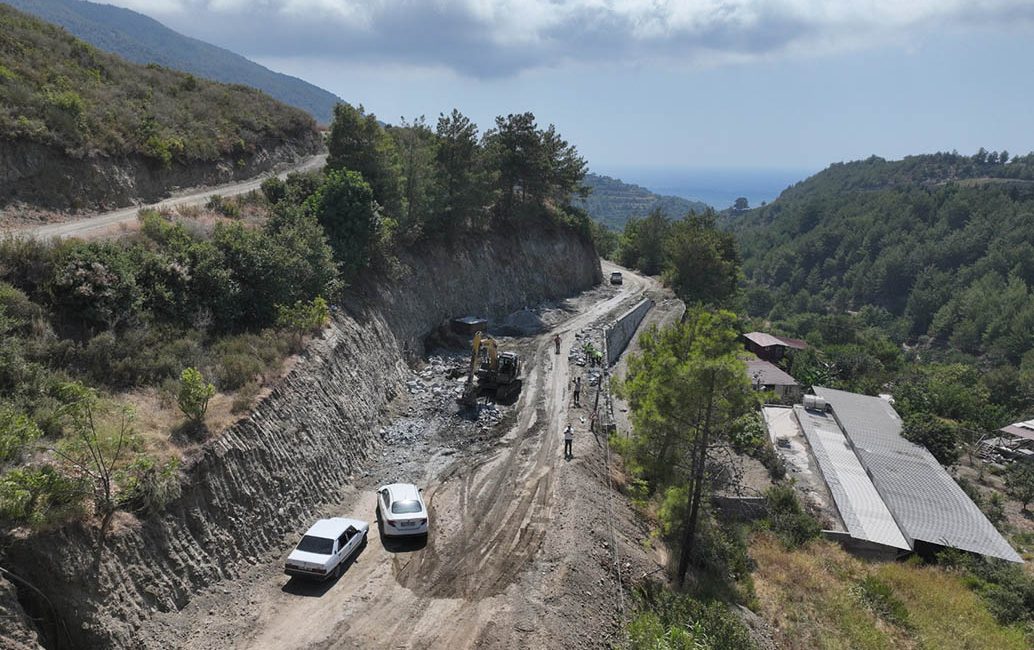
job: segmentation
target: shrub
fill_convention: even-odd
[[[885,621],[903,628],[911,627],[908,611],[904,604],[895,594],[892,588],[875,576],[867,576],[856,585],[853,591],[860,601],[877,616]]]
[[[204,418],[210,399],[216,394],[214,385],[207,383],[201,373],[196,368],[185,368],[182,373],[177,401],[180,409],[188,419],[195,423],[200,423]]]
[[[263,360],[250,354],[236,353],[230,353],[220,357],[218,366],[216,370],[216,377],[221,389],[230,391],[238,389],[250,382],[266,368]]]
[[[765,466],[769,473],[771,479],[775,481],[781,481],[786,477],[787,471],[786,465],[783,459],[778,453],[770,441],[766,440],[760,447],[758,447],[753,455]]]
[[[951,549],[939,553],[937,560],[940,564],[951,566],[963,571],[967,574],[966,584],[983,597],[992,613],[998,621],[1004,624],[1023,623],[1034,626],[1034,577],[1025,571],[1021,565],[994,558],[979,556]]]
[[[252,381],[242,386],[233,399],[231,407],[231,412],[235,414],[245,413],[250,410],[261,388],[259,383]]]
[[[903,428],[902,435],[911,442],[922,445],[943,465],[948,466],[953,465],[957,462],[960,451],[959,433],[955,424],[927,413],[919,413],[906,418]]]
[[[13,469],[0,476],[0,518],[11,522],[28,524],[38,527],[63,520],[82,511],[82,504],[87,491],[81,481],[66,477],[48,464],[41,467],[29,467]]]
[[[1009,494],[1021,502],[1024,511],[1026,511],[1030,502],[1034,499],[1034,463],[1018,461],[1010,464],[1005,471],[1006,488]]]
[[[798,548],[820,535],[821,527],[817,520],[803,509],[792,486],[788,485],[779,485],[768,489],[765,493],[768,510],[767,524],[788,549]]]
[[[290,332],[294,338],[294,349],[300,349],[304,335],[319,330],[329,322],[329,306],[322,297],[318,296],[310,302],[297,301],[291,308],[280,304],[276,306],[277,315],[276,320],[277,326]]]
[[[240,207],[234,199],[222,197],[221,195],[216,194],[210,196],[206,206],[207,209],[212,210],[229,218],[238,218],[240,215]]]
[[[181,486],[179,474],[179,463],[176,459],[160,464],[152,457],[142,456],[136,459],[119,473],[118,479],[121,490],[119,502],[121,506],[127,509],[148,514],[157,514],[170,502],[181,494]]]
[[[628,626],[629,647],[635,650],[677,649],[746,650],[756,647],[745,624],[723,602],[703,602],[688,595],[674,592],[656,583],[650,582],[635,591],[636,612]]]
[[[26,445],[41,437],[43,432],[31,418],[7,405],[0,405],[0,463],[19,459]]]
[[[768,438],[765,427],[757,413],[752,413],[741,417],[734,423],[734,427],[730,435],[730,441],[734,449],[740,454],[754,452],[763,447]]]
[[[44,314],[43,309],[28,298],[24,292],[6,283],[0,282],[0,314],[4,314],[13,321],[13,326],[23,329],[34,321],[42,318]]]
[[[261,190],[264,195],[270,204],[275,205],[285,198],[287,194],[287,186],[285,182],[274,176],[266,179],[261,184]]]
[[[203,350],[196,334],[156,328],[128,328],[118,335],[112,332],[104,332],[92,338],[78,353],[77,359],[78,365],[95,383],[118,389],[157,384],[165,379],[177,377],[182,368],[197,365],[203,356]]]

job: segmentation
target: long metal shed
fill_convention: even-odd
[[[955,548],[1014,562],[1024,562],[1021,558],[949,474],[925,448],[908,441],[901,436],[902,425],[900,417],[885,399],[816,386],[813,391],[830,405],[834,417],[900,529],[910,541]]]

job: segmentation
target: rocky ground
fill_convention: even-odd
[[[502,349],[522,354],[524,383],[515,404],[496,404],[484,399],[477,410],[461,409],[454,400],[462,390],[469,351],[459,348],[433,348],[405,383],[406,389],[376,426],[382,444],[344,491],[344,499],[321,514],[354,516],[374,521],[375,487],[398,479],[422,485],[432,518],[432,533],[425,539],[403,544],[381,537],[374,523],[368,544],[340,578],[317,586],[282,576],[282,561],[303,530],[286,535],[280,552],[255,557],[252,569],[233,579],[221,581],[194,598],[182,611],[158,614],[138,630],[142,647],[224,648],[517,647],[607,647],[620,642],[632,584],[657,569],[656,558],[647,548],[648,528],[613,487],[605,438],[589,431],[590,409],[600,375],[585,359],[584,343],[600,344],[601,326],[656,287],[651,281],[627,273],[625,286],[601,286],[564,303],[519,311],[491,327]],[[563,459],[561,430],[569,422],[575,429],[574,459]],[[583,376],[582,408],[572,406],[571,384],[575,376]],[[562,355],[554,354],[552,337],[562,336]]]

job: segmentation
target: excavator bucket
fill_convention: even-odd
[[[469,382],[464,388],[464,390],[460,397],[457,398],[457,402],[462,406],[469,407],[476,407],[478,402],[479,392],[479,388],[477,384],[473,382]]]

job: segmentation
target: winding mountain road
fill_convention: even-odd
[[[147,208],[172,208],[196,205],[204,205],[213,194],[232,196],[246,193],[258,189],[271,174],[268,172],[257,177],[242,181],[216,186],[209,186],[186,189],[175,193],[169,198],[159,202],[128,207],[82,219],[27,228],[11,228],[3,231],[8,234],[38,239],[98,236],[116,228],[122,224],[136,220],[139,210]],[[289,173],[311,171],[324,166],[327,154],[319,154],[305,159],[289,167],[283,169],[276,175],[280,178],[285,178]]]

